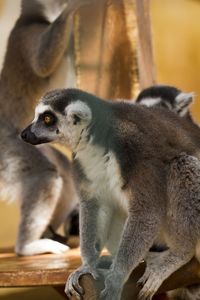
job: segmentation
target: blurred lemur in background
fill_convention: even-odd
[[[19,255],[30,255],[48,252],[59,253],[68,250],[67,246],[50,239],[44,238],[46,236],[51,236],[48,225],[54,232],[72,211],[77,204],[77,196],[72,177],[71,165],[67,158],[58,151],[50,147],[33,147],[20,140],[18,136],[19,131],[30,121],[36,101],[46,91],[55,87],[75,86],[75,76],[73,66],[72,28],[73,14],[80,6],[88,3],[88,1],[82,0],[22,0],[21,13],[10,35],[0,80],[0,199],[11,200],[19,199],[21,203],[21,216],[15,250]]]
[[[147,106],[148,107],[162,107],[172,111],[177,114],[181,117],[185,117],[189,119],[193,122],[193,121],[190,115],[189,108],[193,101],[194,93],[187,93],[183,92],[175,87],[171,86],[163,85],[154,85],[156,86],[152,86],[145,89],[140,92],[136,99],[136,103]]]
[[[171,86],[161,85],[156,85],[158,86],[153,86],[145,89],[139,94],[136,100],[136,103],[150,107],[154,106],[161,107],[171,110],[177,114],[181,117],[187,118],[189,122],[194,122],[191,116],[189,109],[193,101],[194,93],[186,93],[176,88]],[[194,285],[189,287],[176,290],[169,293],[170,299],[177,300],[200,300],[200,285]],[[166,249],[164,245],[160,246],[155,245],[151,250],[157,251],[157,250],[161,251]],[[199,130],[199,137],[200,135],[200,128]]]

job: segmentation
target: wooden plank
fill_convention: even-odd
[[[155,68],[153,52],[152,43],[151,33],[150,10],[150,5],[149,0],[133,0],[135,1],[135,5],[138,29],[138,60],[139,70],[140,88],[142,89],[154,84],[156,80],[155,75]]]
[[[79,249],[74,249],[69,251],[65,254],[58,255],[52,254],[39,255],[30,257],[20,257],[16,256],[13,252],[0,253],[0,287],[9,287],[32,286],[51,286],[62,285],[65,283],[68,276],[73,271],[81,264],[80,253]]]
[[[64,291],[64,285],[68,277],[81,263],[80,255],[80,251],[78,248],[69,251],[65,254],[60,255],[50,254],[27,257],[17,257],[13,252],[9,251],[0,253],[0,287],[11,287],[34,286],[61,286]],[[169,277],[163,284],[159,290],[160,293],[180,287],[200,283],[200,265],[194,258],[193,260]],[[125,286],[123,294],[123,299],[137,299],[138,288],[136,283],[143,273],[146,265],[142,262],[137,269],[133,272]],[[93,300],[97,299],[99,292],[103,287],[103,281],[101,280],[96,282],[90,277],[92,276],[82,276],[81,283],[85,290],[85,294],[83,298]]]
[[[105,99],[132,99],[137,96],[139,90],[139,86],[136,37],[137,35],[137,24],[136,20],[133,0],[94,0],[90,5],[81,8],[76,17],[75,28],[75,58],[78,87]]]

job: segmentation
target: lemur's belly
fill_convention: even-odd
[[[101,246],[106,246],[111,253],[114,254],[118,246],[123,228],[125,222],[128,214],[129,202],[126,192],[122,189],[123,183],[119,166],[114,153],[110,151],[106,154],[104,148],[97,145],[93,145],[91,140],[91,143],[87,143],[83,151],[79,151],[76,156],[80,163],[83,171],[87,179],[87,186],[86,188],[89,199],[96,199],[99,203],[100,210],[98,215],[97,224],[98,231],[97,234],[101,241]],[[117,232],[117,236],[113,233]]]

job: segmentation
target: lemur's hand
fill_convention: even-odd
[[[65,292],[69,298],[70,297],[73,295],[77,297],[79,299],[81,299],[81,297],[79,296],[83,295],[84,291],[82,287],[80,286],[79,282],[79,278],[83,275],[88,274],[92,275],[95,280],[98,279],[99,275],[95,267],[92,267],[88,265],[83,265],[72,273],[71,274],[68,279],[65,288]]]

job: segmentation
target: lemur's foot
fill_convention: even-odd
[[[143,286],[139,294],[139,299],[144,300],[151,300],[158,289],[162,283],[163,280],[161,278],[158,274],[149,268],[148,267],[144,274],[140,279],[138,282],[139,287],[140,286]]]
[[[33,241],[29,243],[22,247],[16,247],[16,253],[19,255],[27,256],[46,253],[60,254],[65,252],[69,250],[69,247],[58,242],[48,239],[41,239],[39,240]]]

